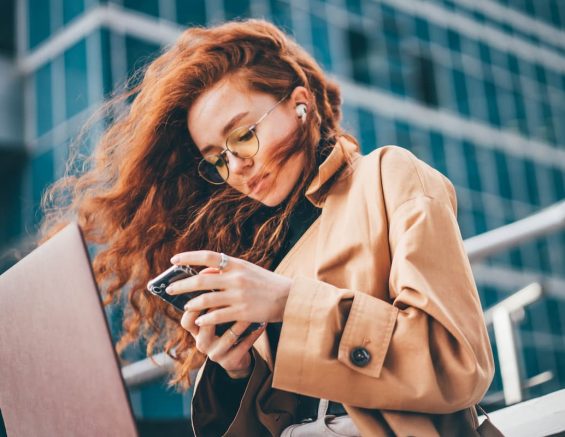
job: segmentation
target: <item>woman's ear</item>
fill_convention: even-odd
[[[293,91],[290,96],[289,102],[292,107],[296,113],[296,115],[303,124],[310,110],[310,102],[311,94],[306,88],[302,86],[297,86]]]
[[[297,107],[295,106],[302,103],[310,107],[311,98],[311,94],[305,87],[301,86],[297,86],[292,92],[290,96],[289,100],[293,107]]]

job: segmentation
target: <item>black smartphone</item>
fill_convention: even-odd
[[[147,284],[147,290],[173,306],[180,312],[184,312],[184,305],[191,299],[205,293],[212,292],[218,292],[218,290],[205,290],[175,295],[168,294],[165,290],[173,282],[199,274],[197,270],[189,266],[180,266],[174,265],[156,277],[150,280]],[[223,335],[234,322],[230,322],[216,325],[215,332],[217,336]],[[241,340],[247,335],[260,327],[261,323],[252,323],[240,336]]]

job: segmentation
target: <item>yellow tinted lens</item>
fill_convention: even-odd
[[[249,158],[253,156],[257,153],[259,146],[258,140],[254,130],[247,127],[242,127],[233,131],[229,136],[227,140],[227,146],[232,153],[237,156],[243,158]]]

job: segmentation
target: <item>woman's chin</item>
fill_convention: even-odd
[[[268,207],[275,207],[279,205],[279,204],[283,202],[284,198],[281,198],[280,193],[267,192],[265,193],[261,193],[250,197],[260,202],[264,205]]]

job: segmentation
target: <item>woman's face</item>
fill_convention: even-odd
[[[275,107],[273,111],[257,125],[256,132],[260,145],[258,153],[250,158],[240,158],[227,151],[229,171],[228,184],[242,193],[269,206],[275,206],[281,203],[291,192],[302,173],[304,165],[304,153],[296,153],[280,168],[268,172],[263,179],[257,182],[257,177],[267,163],[278,145],[284,138],[297,129],[303,121],[297,117],[296,106],[301,103],[307,104],[308,91],[302,87],[297,87],[285,100]],[[236,128],[253,124],[277,103],[277,99],[271,95],[249,90],[245,86],[233,83],[233,79],[222,81],[203,93],[196,99],[188,113],[188,127],[192,138],[202,155],[217,154],[225,150],[226,136]]]

